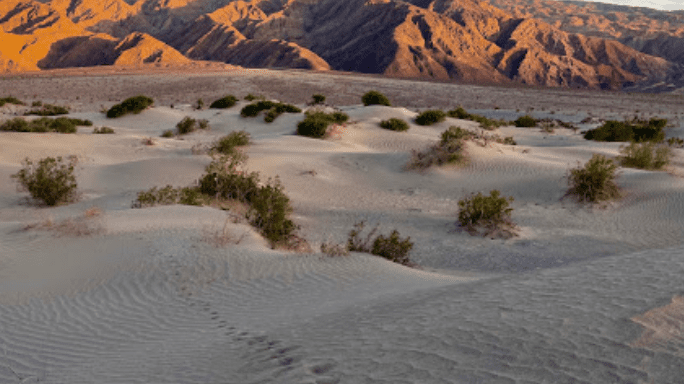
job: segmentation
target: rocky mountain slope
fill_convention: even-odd
[[[615,41],[564,31],[542,20],[506,12],[483,1],[469,0],[236,0],[108,0],[95,2],[80,0],[3,0],[0,4],[0,70],[29,70],[79,66],[211,60],[249,67],[281,67],[323,70],[331,69],[406,77],[417,77],[498,83],[517,82],[534,85],[618,89],[626,85],[662,79],[673,72],[673,65],[665,59],[646,54]]]

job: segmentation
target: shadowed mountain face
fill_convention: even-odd
[[[3,0],[0,4],[0,28],[3,44],[0,48],[0,70],[24,70],[79,66],[211,60],[249,67],[281,67],[323,70],[331,69],[405,77],[416,77],[497,83],[516,82],[535,85],[619,89],[624,85],[659,80],[672,72],[672,64],[664,59],[643,53],[617,42],[563,31],[541,20],[510,14],[485,2],[473,0],[278,0],[107,0],[94,2],[82,0]]]

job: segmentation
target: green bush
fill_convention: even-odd
[[[274,180],[270,180],[263,186],[259,187],[253,195],[249,198],[250,210],[248,213],[248,218],[253,226],[260,229],[263,236],[270,241],[272,246],[286,242],[294,233],[298,229],[294,222],[288,218],[292,210],[289,198],[284,194],[282,186],[277,178]]]
[[[446,113],[440,110],[427,110],[418,115],[415,119],[416,124],[424,126],[427,126],[444,121],[446,117]]]
[[[106,114],[107,118],[115,118],[123,116],[130,113],[137,114],[141,112],[150,106],[153,105],[154,101],[153,99],[142,95],[132,97],[125,100],[121,103],[115,105],[108,110]]]
[[[270,123],[283,113],[300,113],[302,109],[290,104],[278,103],[262,100],[243,107],[241,114],[242,117],[255,117],[262,111],[268,111],[264,117],[265,122]]]
[[[588,131],[584,134],[584,138],[588,140],[614,142],[627,142],[631,141],[638,142],[643,142],[647,141],[656,142],[662,142],[665,138],[664,128],[667,126],[667,119],[654,119],[648,121],[635,119],[635,120],[621,122],[619,121],[607,121],[600,127]]]
[[[69,113],[69,109],[65,107],[48,104],[43,104],[41,109],[33,109],[25,113],[24,115],[52,116],[59,115],[64,115]]]
[[[251,93],[244,97],[244,100],[248,101],[261,100],[265,100],[265,97],[261,95],[253,95]]]
[[[115,133],[114,129],[113,129],[109,127],[102,127],[100,128],[95,128],[93,131],[94,134],[113,134]]]
[[[650,142],[646,142],[642,143],[632,143],[629,145],[620,149],[623,156],[620,157],[621,166],[627,167],[651,170],[657,170],[661,169],[669,163],[671,156],[671,150],[667,145],[657,144]]]
[[[147,191],[142,191],[137,194],[137,198],[132,205],[133,208],[140,208],[151,207],[161,205],[173,205],[178,204],[200,206],[204,203],[204,198],[201,194],[198,187],[189,187],[175,188],[170,185],[165,186],[167,187],[161,188],[154,187]]]
[[[36,164],[27,157],[22,163],[24,168],[16,174],[10,176],[19,183],[20,190],[28,191],[32,197],[37,200],[42,200],[47,206],[54,206],[60,203],[70,202],[74,200],[77,187],[77,183],[73,174],[76,161],[73,157],[67,162],[60,157],[55,158],[51,157],[40,159]]]
[[[188,134],[197,130],[198,129],[208,129],[208,121],[204,119],[197,120],[190,117],[186,115],[176,126],[178,135],[183,135]]]
[[[684,148],[684,139],[677,137],[672,137],[667,140],[667,142],[668,146],[676,148]]]
[[[250,142],[250,136],[248,132],[242,131],[235,131],[217,140],[212,146],[211,150],[218,153],[227,155],[233,153],[236,147],[248,145]]]
[[[350,252],[359,252],[368,253],[386,258],[394,262],[406,265],[410,265],[409,253],[414,244],[410,241],[410,237],[402,239],[397,230],[393,230],[391,234],[387,237],[380,235],[373,239],[373,235],[377,232],[378,226],[376,225],[364,238],[360,237],[366,224],[362,221],[355,224],[353,229],[349,233],[347,243],[347,250]]]
[[[483,116],[469,113],[461,107],[456,108],[456,109],[448,111],[447,114],[449,117],[461,119],[474,121],[479,123],[481,128],[488,130],[492,130],[501,126],[513,125],[513,122],[508,121],[504,120],[490,119]]]
[[[241,167],[247,159],[247,155],[239,151],[235,151],[228,155],[225,155],[211,162],[205,169],[205,174],[199,181],[200,192],[205,195],[220,199],[231,199],[249,203],[259,188],[258,184],[259,180],[258,173],[248,173],[242,170]]]
[[[56,132],[61,133],[77,133],[77,125],[92,125],[92,122],[88,120],[75,119],[63,117],[53,119],[45,117],[28,121],[21,118],[15,118],[5,122],[0,127],[1,131],[29,132],[36,133]]]
[[[223,97],[214,101],[210,106],[210,108],[215,109],[225,109],[233,107],[237,102],[238,100],[235,96],[231,95],[227,95]]]
[[[317,105],[322,104],[325,102],[326,98],[327,97],[321,94],[315,94],[313,95],[312,96],[312,100],[310,103],[310,105]]]
[[[379,125],[383,128],[386,129],[396,131],[407,131],[409,128],[409,124],[405,121],[401,119],[397,118],[391,118],[387,120],[382,120]]]
[[[464,108],[460,107],[456,108],[447,112],[448,116],[454,118],[467,120],[471,120],[472,116],[474,116],[467,112]]]
[[[167,138],[171,138],[175,136],[174,135],[173,131],[169,129],[170,130],[166,130],[162,133],[161,137]]]
[[[514,121],[516,127],[536,127],[537,125],[537,120],[529,115],[525,115],[520,117]]]
[[[68,118],[68,120],[77,126],[92,126],[93,124],[93,122],[89,120],[85,119],[72,118]],[[57,120],[61,119],[65,119],[63,118],[58,118]]]
[[[513,209],[508,206],[513,201],[513,197],[501,197],[499,190],[491,190],[489,196],[485,196],[479,192],[475,195],[471,195],[459,201],[458,223],[463,227],[472,235],[479,233],[479,230],[484,230],[483,236],[488,236],[496,234],[502,234],[508,236],[512,235],[515,227],[511,219],[511,214]]]
[[[22,101],[14,97],[10,96],[9,97],[1,98],[0,99],[0,107],[5,105],[6,104],[24,105],[26,104]]]
[[[615,182],[616,177],[617,165],[611,160],[602,155],[594,154],[584,167],[579,167],[569,170],[568,183],[570,187],[566,195],[573,195],[577,197],[579,201],[584,201],[594,203],[617,198],[620,196],[619,188]]]
[[[362,101],[365,106],[373,105],[377,105],[392,106],[388,98],[380,92],[372,90],[368,92],[362,96]]]
[[[445,131],[441,133],[441,143],[446,144],[453,141],[462,140],[466,140],[475,137],[475,134],[467,130],[455,126],[451,126],[450,128]]]
[[[326,135],[327,127],[331,124],[342,124],[347,121],[349,117],[347,114],[340,112],[336,112],[328,114],[323,112],[318,111],[312,112],[307,110],[305,119],[297,125],[297,134],[300,135],[315,138],[322,138]]]
[[[258,101],[258,102],[250,104],[242,108],[241,113],[241,117],[254,117],[258,115],[261,111],[268,110],[274,107],[276,103],[269,101]]]
[[[464,139],[472,137],[466,131],[456,127],[451,127],[442,133],[441,139],[438,143],[433,145],[422,151],[412,150],[409,162],[406,167],[408,169],[414,169],[422,171],[434,165],[440,166],[447,164],[462,164],[467,162]]]

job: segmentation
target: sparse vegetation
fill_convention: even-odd
[[[514,123],[516,127],[525,127],[527,128],[532,127],[536,127],[537,125],[537,119],[534,118],[528,115],[524,115],[515,120]]]
[[[391,106],[389,99],[383,94],[377,91],[373,90],[368,92],[362,96],[362,102],[364,106],[375,105]]]
[[[25,103],[15,97],[9,96],[10,97],[0,98],[0,107],[4,106],[5,104],[24,105],[25,105]]]
[[[29,192],[33,199],[40,200],[49,206],[54,206],[60,203],[72,202],[75,199],[77,184],[73,174],[76,163],[76,158],[72,157],[67,161],[60,157],[55,158],[51,157],[47,157],[40,160],[36,163],[27,158],[22,162],[23,168],[17,173],[10,176],[19,183],[20,190]]]
[[[382,120],[379,125],[383,128],[386,129],[396,131],[407,131],[409,128],[409,124],[405,121],[401,119],[397,118],[391,118],[387,120]]]
[[[133,203],[132,208],[140,208],[151,207],[161,205],[171,205],[178,204],[200,206],[205,202],[205,198],[200,192],[198,187],[189,187],[175,188],[170,185],[168,185],[163,188],[154,187],[147,191],[139,192],[136,199]]]
[[[488,197],[479,192],[476,194],[468,196],[458,202],[459,207],[458,218],[459,224],[467,230],[472,235],[480,234],[481,230],[483,236],[500,236],[509,237],[514,235],[515,224],[511,221],[511,214],[514,209],[508,206],[513,202],[513,197],[503,197],[498,190],[492,190]]]
[[[325,137],[329,125],[334,124],[343,124],[348,120],[349,116],[345,113],[339,112],[330,113],[330,114],[318,111],[312,112],[307,110],[306,114],[306,118],[297,125],[297,134],[304,136],[315,138],[321,138]]]
[[[77,133],[77,125],[88,126],[92,126],[92,122],[88,120],[74,119],[63,117],[53,119],[45,117],[28,121],[22,118],[18,117],[7,121],[0,125],[0,131],[30,132],[35,133],[45,133],[49,132],[66,133]]]
[[[446,113],[441,110],[426,110],[418,115],[415,119],[415,123],[419,125],[426,126],[432,125],[440,122],[444,121],[446,117]]]
[[[301,113],[301,109],[291,104],[278,103],[270,101],[262,100],[243,107],[241,114],[242,117],[255,117],[262,111],[268,111],[265,116],[264,121],[268,123],[273,122],[277,117],[283,113]]]
[[[261,100],[265,100],[265,97],[261,95],[253,95],[251,93],[244,97],[244,100],[248,101]]]
[[[501,126],[512,125],[514,124],[509,121],[504,120],[490,119],[483,116],[469,113],[461,107],[456,108],[456,109],[448,111],[447,114],[450,117],[459,119],[468,120],[474,121],[479,123],[481,128],[488,130],[492,130],[497,128]]]
[[[227,95],[223,97],[214,101],[210,106],[210,108],[215,109],[225,109],[233,107],[237,102],[238,100],[235,96],[231,95]]]
[[[403,265],[411,265],[409,254],[414,245],[409,236],[402,240],[397,230],[393,230],[389,236],[379,235],[373,239],[373,235],[377,232],[378,226],[376,225],[364,238],[360,237],[366,224],[362,221],[355,224],[353,229],[349,233],[347,243],[347,250],[350,252],[360,252],[373,254]]]
[[[646,142],[642,143],[632,143],[625,147],[623,146],[621,149],[622,156],[620,158],[621,165],[625,167],[636,168],[650,170],[659,170],[668,165],[672,154],[669,146],[662,144],[658,144],[650,142]]]
[[[588,140],[615,142],[643,142],[647,141],[654,142],[662,142],[665,138],[664,128],[667,126],[667,119],[657,119],[643,120],[633,119],[635,120],[621,122],[619,121],[607,121],[600,127],[588,131],[584,134],[584,138]]]
[[[677,137],[672,137],[667,140],[668,147],[669,146],[675,148],[684,148],[684,139]]]
[[[226,155],[232,154],[236,149],[237,147],[242,146],[248,145],[250,142],[250,136],[248,132],[242,131],[235,131],[217,140],[211,147],[211,151],[214,152]]]
[[[207,129],[209,128],[207,119],[201,119],[197,120],[190,117],[186,115],[176,126],[176,128],[178,135],[183,135],[188,134],[195,131],[199,129]]]
[[[63,115],[70,113],[68,107],[59,106],[48,104],[43,104],[40,109],[33,109],[23,114],[26,115],[50,116]]]
[[[114,129],[113,129],[109,127],[101,127],[99,128],[95,128],[93,131],[94,134],[113,134],[115,133]]]
[[[150,106],[153,105],[154,101],[153,99],[142,95],[132,97],[125,100],[121,103],[115,105],[108,110],[106,114],[107,118],[115,118],[123,116],[127,114],[137,114],[141,112]]]
[[[205,105],[205,104],[202,98],[201,98],[197,100],[195,107],[196,110],[200,110],[204,109]]]
[[[162,134],[161,137],[166,138],[171,138],[175,136],[172,129],[171,131],[169,128],[169,130],[165,130]]]
[[[573,195],[581,202],[586,202],[595,203],[614,199],[620,197],[620,192],[615,180],[617,176],[616,172],[618,167],[612,160],[598,154],[594,154],[590,160],[583,167],[579,166],[570,170],[567,179],[570,187],[566,195]]]
[[[345,245],[334,243],[329,241],[327,242],[323,242],[320,247],[320,251],[324,254],[329,257],[334,257],[347,256],[349,255],[349,251]]]
[[[312,101],[308,104],[313,105],[317,105],[322,104],[325,102],[326,98],[327,97],[321,94],[315,94],[313,95],[312,96]]]
[[[440,166],[446,164],[452,164],[465,163],[466,159],[464,139],[467,136],[466,131],[456,127],[451,127],[450,129],[442,133],[442,138],[437,144],[433,145],[421,152],[413,150],[411,154],[411,159],[407,165],[407,169],[414,169],[422,171],[434,165]]]

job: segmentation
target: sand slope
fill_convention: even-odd
[[[392,116],[412,120],[417,109],[400,107],[364,107],[352,102],[339,105],[351,118],[332,140],[316,140],[293,135],[301,115],[283,114],[273,123],[238,117],[243,102],[229,110],[194,110],[195,89],[174,89],[174,84],[195,79],[224,86],[216,95],[254,91],[269,74],[277,90],[296,76],[291,72],[229,72],[168,79],[158,76],[92,76],[87,87],[84,77],[5,79],[19,97],[29,101],[35,88],[46,98],[75,97],[49,89],[75,89],[80,98],[73,115],[116,130],[115,135],[94,135],[91,128],[81,127],[76,135],[0,133],[0,382],[58,383],[560,383],[676,383],[683,373],[681,286],[684,222],[684,152],[678,148],[668,173],[624,169],[618,181],[626,197],[602,209],[588,208],[563,197],[567,187],[563,178],[568,169],[598,153],[616,157],[620,144],[586,142],[579,133],[561,129],[552,134],[535,129],[500,127],[498,135],[515,137],[518,146],[468,143],[469,166],[446,167],[422,173],[404,171],[410,150],[428,147],[451,124],[478,131],[474,122],[451,119],[431,127],[414,126],[404,134],[382,130],[377,123]],[[247,170],[259,171],[263,178],[279,176],[294,207],[293,218],[314,251],[309,254],[272,250],[262,236],[233,213],[209,207],[171,206],[131,209],[138,191],[164,185],[187,186],[199,177],[211,159],[192,150],[236,129],[252,134]],[[80,201],[51,209],[31,205],[10,180],[24,157],[77,155]],[[455,227],[457,201],[468,193],[496,189],[515,198],[513,218],[521,235],[505,241],[473,237]],[[330,259],[317,251],[324,240],[344,243],[353,224],[361,220],[380,224],[383,234],[395,228],[416,243],[411,258],[421,266],[411,269],[365,253]],[[157,105],[141,114],[110,121],[98,112],[101,105],[110,106],[129,83],[156,91]],[[504,89],[371,79],[395,101],[410,87],[420,96],[436,88],[491,97]],[[577,122],[589,114],[607,117],[633,95],[596,94],[608,107],[599,104],[556,115]],[[185,116],[208,119],[212,130],[169,139],[158,137]],[[346,97],[370,79],[340,76],[323,93]],[[667,136],[682,135],[673,101],[666,98],[651,107],[676,123]],[[538,91],[540,104],[548,102],[542,90],[508,90],[530,102]],[[223,230],[233,238],[227,246],[217,248],[210,238]],[[22,112],[20,106],[0,107],[0,121]],[[293,97],[283,92],[278,99],[297,102],[298,83],[292,80]],[[302,75],[300,80],[325,86],[320,75]],[[490,114],[524,114],[511,109],[481,111]],[[574,109],[560,95],[558,110]],[[94,206],[101,213],[84,216]],[[156,145],[142,144],[150,136]]]

